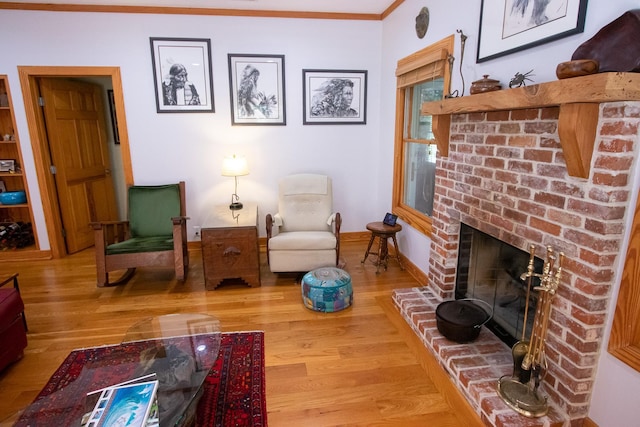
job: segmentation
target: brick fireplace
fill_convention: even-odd
[[[639,149],[640,101],[628,100],[619,102],[598,102],[597,107],[594,145],[584,178],[572,173],[575,159],[566,157],[578,155],[559,137],[565,134],[559,122],[563,105],[504,109],[499,105],[486,111],[450,112],[449,119],[448,157],[438,157],[437,164],[432,236],[427,289],[398,290],[393,297],[403,315],[423,341],[435,354],[488,425],[581,425],[588,412],[599,352],[606,351],[602,341],[609,300],[615,277],[614,269],[622,251],[626,217],[633,214],[633,209],[628,209],[633,175]],[[549,417],[535,423],[501,406],[495,392],[496,371],[484,371],[490,378],[482,378],[483,367],[473,366],[468,350],[458,345],[451,348],[435,329],[433,310],[438,301],[453,298],[461,222],[525,251],[532,243],[542,256],[547,246],[565,254],[564,275],[554,300],[546,346],[546,356],[550,367],[541,387],[554,408]],[[484,331],[479,342],[468,346],[496,346],[490,357],[474,357],[488,365],[499,366],[503,373],[511,364],[509,348],[500,342],[483,341]],[[460,356],[466,362],[454,366],[451,360],[452,354]]]

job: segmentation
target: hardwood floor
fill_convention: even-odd
[[[113,288],[97,288],[92,249],[60,260],[0,263],[0,277],[18,271],[29,326],[28,345],[24,358],[0,374],[0,420],[29,404],[70,351],[77,348],[120,342],[128,327],[137,321],[150,316],[180,312],[198,312],[212,314],[220,319],[223,331],[265,330],[267,407],[269,426],[418,426],[443,427],[483,425],[395,309],[390,296],[393,289],[418,286],[417,281],[394,261],[389,261],[389,270],[376,276],[372,263],[360,264],[367,241],[345,241],[341,248],[346,270],[352,275],[354,304],[348,309],[335,313],[319,313],[306,309],[302,303],[296,275],[274,275],[268,270],[265,253],[261,253],[262,286],[254,289],[238,283],[226,283],[211,292],[205,290],[200,251],[191,251],[191,266],[185,283],[176,282],[171,270],[139,269],[128,284]]]

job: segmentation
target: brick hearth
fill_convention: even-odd
[[[506,405],[496,392],[497,380],[504,375],[511,375],[513,371],[513,361],[510,348],[484,327],[476,340],[471,343],[459,344],[445,338],[437,331],[435,309],[442,299],[433,294],[428,287],[395,290],[393,298],[402,315],[425,345],[439,361],[452,380],[463,393],[471,405],[481,416],[486,425],[501,427],[558,427],[567,423],[569,417],[558,408],[551,405],[548,415],[537,419],[531,419],[517,413]],[[546,395],[542,387],[541,394]]]
[[[409,309],[407,321],[417,317],[416,330],[437,353],[463,351],[460,347],[443,350],[441,340],[433,338],[429,315],[433,310],[433,299],[452,299],[454,290],[460,227],[462,222],[526,252],[531,244],[535,245],[537,254],[542,257],[547,246],[566,255],[561,283],[554,299],[545,351],[549,367],[542,386],[558,412],[551,415],[553,423],[561,420],[560,412],[566,414],[571,425],[579,426],[588,413],[597,362],[603,347],[603,335],[611,291],[615,278],[614,268],[620,257],[632,182],[630,178],[637,161],[640,121],[640,101],[601,103],[588,179],[571,176],[568,172],[563,149],[558,132],[559,107],[551,107],[501,111],[452,114],[447,158],[438,157],[428,278],[428,286],[434,297],[427,297],[420,291],[408,291],[417,298],[425,301],[425,312],[402,306],[403,313]],[[498,376],[512,372],[510,351],[496,342],[501,351],[488,358],[501,362],[499,370],[461,368],[477,357],[457,357],[442,362],[461,385],[473,384],[466,393],[470,396],[488,394]],[[487,420],[496,419],[497,425],[513,425],[494,415],[503,412],[490,409],[500,397],[495,397],[473,405],[486,413]]]

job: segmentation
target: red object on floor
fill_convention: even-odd
[[[24,319],[24,304],[21,298],[17,284],[17,273],[9,278],[0,283],[0,286],[13,282],[14,286],[10,287],[0,288],[0,372],[12,363],[22,358],[27,345],[26,326],[26,322]]]

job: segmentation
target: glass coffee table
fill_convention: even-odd
[[[154,373],[159,383],[158,390],[158,407],[160,415],[160,426],[179,426],[192,425],[195,421],[197,407],[203,383],[218,356],[221,338],[219,321],[214,317],[202,314],[171,314],[142,320],[131,327],[120,344],[74,350],[59,367],[33,403],[24,410],[16,422],[15,426],[80,426],[84,415],[92,410],[86,398],[87,393]]]

